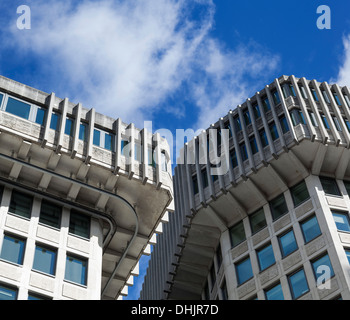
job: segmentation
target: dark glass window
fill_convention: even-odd
[[[311,91],[314,101],[318,102],[319,100],[316,92],[315,89],[311,88]]]
[[[294,205],[296,207],[310,198],[306,184],[304,180],[303,181],[296,185],[290,189]]]
[[[251,137],[250,140],[249,140],[252,152],[253,155],[257,153],[258,152],[258,148],[257,143],[255,137]]]
[[[297,243],[295,237],[293,230],[288,231],[288,232],[283,234],[278,237],[279,242],[281,251],[282,253],[282,257],[286,257],[287,256],[298,249]]]
[[[56,228],[60,228],[61,216],[62,211],[62,207],[52,203],[45,200],[43,200],[41,206],[41,208],[39,222]]]
[[[15,288],[8,286],[7,286],[0,284],[0,300],[17,300],[17,298],[18,290]]]
[[[263,98],[262,101],[263,107],[265,112],[269,111],[271,108],[270,103],[267,97]]]
[[[273,140],[274,141],[279,138],[279,136],[277,128],[275,123],[273,123],[269,125],[270,133],[271,131],[271,136]]]
[[[96,146],[100,146],[101,134],[102,133],[98,130],[94,129],[93,140],[93,144]]]
[[[254,115],[256,119],[260,118],[261,116],[260,110],[258,104],[254,104],[256,105],[253,105],[253,109]]]
[[[274,90],[272,93],[273,98],[275,105],[278,105],[281,101],[278,93],[277,90]]]
[[[321,115],[321,118],[324,125],[326,129],[330,129],[330,128],[327,118],[323,115]]]
[[[108,133],[105,133],[105,135],[104,148],[108,150],[112,151],[113,147],[113,135]]]
[[[79,139],[85,141],[87,141],[87,124],[83,123],[80,124],[79,133]]]
[[[36,116],[35,123],[40,124],[42,127],[44,124],[45,117],[46,113],[46,110],[42,108],[37,108],[37,112]]]
[[[33,197],[26,194],[24,194],[13,189],[12,193],[10,205],[9,210],[9,212],[26,218],[30,218],[31,214],[33,201]]]
[[[252,231],[252,233],[256,233],[267,225],[263,208],[262,208],[257,211],[253,213],[249,216],[250,223]]]
[[[289,128],[286,117],[284,116],[280,117],[279,119],[281,126],[283,134],[287,133],[289,130]]]
[[[192,178],[193,190],[195,195],[198,194],[199,191],[198,184],[197,176],[193,176]]]
[[[244,120],[246,125],[249,125],[251,123],[251,119],[250,116],[249,111],[245,111],[243,114]]]
[[[9,97],[7,102],[6,111],[7,112],[17,116],[28,120],[29,118],[31,107],[31,105],[15,99]]]
[[[57,131],[59,127],[60,118],[60,114],[54,113],[52,113],[50,125],[50,128]]]
[[[0,93],[0,109],[2,104],[3,98],[3,94]]]
[[[233,247],[244,241],[246,238],[245,232],[244,229],[243,221],[241,221],[241,222],[230,228],[230,233],[232,245]]]
[[[65,130],[65,134],[71,136],[72,138],[73,134],[74,123],[73,119],[68,118],[66,119]]]
[[[245,282],[253,277],[253,273],[250,259],[249,257],[244,260],[236,264],[235,265],[236,272],[238,285],[239,285]]]
[[[23,260],[24,256],[25,248],[26,241],[20,237],[7,235],[5,233],[3,240],[1,252],[0,257],[1,259],[21,265],[23,264]]]
[[[51,300],[53,299],[48,297],[35,293],[29,293],[28,296],[28,300]]]
[[[305,241],[306,243],[312,240],[321,234],[321,232],[317,219],[315,215],[312,216],[301,223],[301,227]]]
[[[208,187],[209,183],[208,185],[208,178],[206,169],[203,169],[201,172],[202,181],[203,185],[203,189],[204,188]]]
[[[33,267],[34,270],[37,270],[51,275],[55,275],[56,267],[56,263],[57,251],[56,249],[52,249],[45,246],[37,245],[35,249],[35,253]]]
[[[309,289],[304,270],[302,269],[298,271],[289,276],[288,275],[288,280],[291,290],[293,299],[297,299],[298,298],[309,291]]]
[[[271,201],[270,202],[270,207],[273,219],[274,220],[278,219],[280,217],[288,212],[288,208],[283,194],[282,194]]]
[[[275,259],[272,246],[271,244],[270,244],[266,246],[258,250],[257,249],[257,254],[260,270],[261,272],[275,263]]]
[[[70,218],[69,231],[72,234],[74,234],[84,238],[89,238],[90,236],[90,224],[91,220],[89,216],[80,213],[73,210],[72,210],[70,214]]]
[[[240,149],[243,162],[244,161],[248,159],[248,155],[246,146],[244,143],[240,145]]]
[[[341,196],[341,194],[339,188],[335,179],[323,177],[319,177],[324,191],[327,194],[332,195]]]
[[[337,94],[335,93],[333,93],[334,98],[338,106],[342,106],[339,98]]]
[[[268,146],[268,141],[267,136],[265,130],[262,130],[259,132],[260,138],[262,145],[263,148],[267,146]]]
[[[284,300],[284,297],[281,285],[280,283],[267,290],[265,290],[265,294],[266,300]]]
[[[87,259],[83,258],[80,258],[73,255],[68,255],[67,253],[66,261],[65,280],[71,281],[82,285],[86,285],[87,283]]]
[[[234,168],[238,166],[237,156],[235,151],[234,149],[230,151],[230,157],[233,169]]]

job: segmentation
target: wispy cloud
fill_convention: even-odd
[[[337,76],[335,79],[331,79],[331,82],[335,82],[339,84],[339,85],[343,85],[350,86],[350,34],[348,35],[343,37],[344,52],[342,64],[341,65]]]
[[[195,125],[207,127],[208,121],[212,121],[227,112],[229,106],[246,98],[245,93],[250,80],[263,73],[267,74],[275,69],[278,60],[274,55],[259,52],[252,46],[239,46],[235,49],[228,49],[210,34],[214,22],[215,6],[211,0],[163,0],[141,1],[82,0],[78,2],[70,0],[29,1],[32,13],[32,29],[27,32],[19,32],[12,22],[7,43],[42,60],[42,65],[38,64],[39,68],[46,68],[46,76],[42,81],[52,83],[51,87],[62,88],[73,101],[83,103],[87,108],[94,107],[100,112],[116,118],[120,117],[125,121],[141,124],[143,120],[151,120],[154,113],[166,108],[167,99],[171,96],[181,95],[181,90],[186,87],[187,99],[192,105],[199,118]],[[190,111],[185,109],[183,102],[173,105],[166,110],[177,117],[185,117]]]

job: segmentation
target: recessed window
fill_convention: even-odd
[[[235,128],[236,126],[236,131],[238,131],[242,130],[241,121],[239,117],[238,116],[234,118]]]
[[[272,246],[271,244],[270,244],[266,246],[258,250],[257,249],[257,254],[260,270],[261,271],[265,270],[266,269],[275,263],[275,259]]]
[[[347,104],[350,109],[350,100],[348,96],[344,94],[344,97]]]
[[[284,300],[284,297],[281,285],[280,283],[276,285],[269,289],[265,290],[265,294],[266,300]]]
[[[199,193],[198,182],[197,176],[193,176],[192,178],[192,182],[194,195],[198,194]]]
[[[269,101],[267,97],[263,98],[262,99],[262,103],[264,111],[266,112],[270,110],[271,110],[271,106]]]
[[[79,132],[79,139],[85,141],[86,143],[87,139],[87,129],[88,125],[85,123],[80,123]]]
[[[253,273],[250,259],[249,257],[244,260],[236,264],[235,265],[236,272],[238,285],[239,285],[247,281],[253,277]]]
[[[350,265],[350,249],[346,248],[348,249],[345,249],[346,256],[349,263]]]
[[[350,232],[350,227],[348,214],[343,212],[333,211],[332,212],[332,213],[337,229],[340,231]]]
[[[319,177],[324,191],[326,194],[331,195],[341,196],[341,194],[339,188],[335,179],[324,177]]]
[[[74,121],[72,118],[68,118],[67,116],[65,124],[65,134],[71,137],[73,137]]]
[[[206,169],[204,168],[203,170],[202,168],[201,175],[203,187],[203,189],[207,187],[208,187],[209,183],[208,185],[208,178]]]
[[[311,122],[314,127],[318,127],[318,126],[315,115],[313,112],[310,111],[308,112],[310,117]]]
[[[60,119],[60,114],[56,113],[52,113],[51,117],[50,128],[51,129],[56,130],[54,131],[58,131],[59,127]]]
[[[244,229],[243,221],[242,221],[230,228],[230,233],[232,245],[233,247],[246,240],[246,237]]]
[[[94,129],[93,139],[93,143],[94,145],[108,150],[113,151],[113,144],[114,136],[111,134],[107,132],[101,131],[103,130]],[[124,155],[124,149],[125,145],[122,144],[122,149]]]
[[[222,296],[222,300],[228,300],[228,293],[227,289],[226,280],[224,279],[220,288],[221,290]]]
[[[253,109],[254,115],[256,119],[260,118],[261,116],[260,110],[258,104],[254,104],[256,105],[253,105]]]
[[[268,141],[267,136],[265,130],[260,130],[259,133],[260,138],[261,142],[263,148],[267,146],[268,146]]]
[[[260,209],[250,215],[249,218],[252,231],[253,234],[259,231],[265,227],[267,225],[263,208]]]
[[[295,208],[310,198],[306,184],[304,180],[303,181],[291,188],[290,190],[292,197]]]
[[[307,96],[305,89],[303,86],[299,85],[299,87],[301,94],[304,99],[308,99]]]
[[[319,100],[315,89],[311,88],[311,92],[314,100],[316,102],[320,101]]]
[[[10,206],[9,208],[9,212],[29,219],[31,215],[33,201],[33,197],[26,194],[24,194],[15,190],[12,191]]]
[[[26,300],[52,300],[52,298],[48,297],[35,293],[33,293],[29,292],[28,295],[28,299]]]
[[[17,300],[18,289],[13,287],[0,284],[0,300]]]
[[[326,115],[321,115],[321,119],[325,128],[328,129],[330,129],[330,126],[326,117],[324,116]]]
[[[342,106],[342,105],[338,96],[336,93],[333,93],[334,98],[338,106]]]
[[[258,153],[258,148],[257,143],[255,137],[251,137],[249,140],[251,148],[252,153],[253,155],[257,153]]]
[[[280,217],[288,212],[288,208],[286,203],[285,198],[283,194],[282,194],[270,201],[270,207],[273,219],[274,220],[278,219]]]
[[[327,94],[324,90],[321,90],[322,96],[323,94],[324,99],[326,102],[326,103],[330,104],[330,102],[329,98]]]
[[[26,241],[20,237],[8,235],[5,234],[3,240],[1,252],[0,257],[1,259],[20,265],[22,265],[24,256],[25,246]]]
[[[309,291],[309,289],[304,270],[302,269],[298,271],[289,276],[288,275],[288,280],[291,290],[293,299],[297,299],[298,298]]]
[[[299,124],[306,124],[306,122],[303,114],[301,110],[297,109],[293,109],[290,113],[293,124],[295,126]]]
[[[66,280],[79,284],[84,285],[88,284],[87,283],[87,263],[88,265],[87,259],[78,257],[76,256],[67,254],[66,260],[65,279]]]
[[[283,258],[287,256],[292,253],[298,249],[298,247],[293,230],[291,230],[286,233],[283,234],[278,237],[279,242],[282,255]]]
[[[134,159],[137,161],[141,163],[142,161],[142,146],[140,142],[136,142],[135,140],[134,149]]]
[[[279,118],[280,123],[283,134],[287,133],[289,130],[289,126],[287,120],[285,116],[283,116]]]
[[[342,129],[338,120],[336,117],[332,117],[334,124],[337,130],[338,131],[342,131]]]
[[[71,211],[70,216],[69,233],[85,238],[89,239],[90,237],[90,225],[91,221],[90,217],[79,212],[72,210]]]
[[[31,107],[31,105],[29,104],[10,97],[9,97],[7,102],[6,109],[5,111],[12,114],[17,116],[28,120],[29,118]]]
[[[62,211],[62,207],[50,202],[46,200],[42,200],[39,222],[52,227],[59,228],[60,228],[61,216]]]
[[[42,108],[38,107],[36,110],[35,121],[35,123],[40,124],[42,127],[44,124],[46,114],[46,110]]]
[[[274,141],[278,139],[279,137],[278,131],[275,123],[271,123],[269,126],[269,131],[270,129],[271,136],[273,140]]]
[[[315,215],[314,215],[309,218],[305,220],[301,223],[301,227],[304,238],[306,243],[307,243],[312,240],[319,236],[321,233],[321,232],[317,219]]]
[[[277,90],[274,90],[272,93],[272,95],[275,105],[278,105],[281,101],[278,93]]]
[[[248,110],[244,112],[243,115],[244,120],[246,125],[249,125],[251,122],[251,118]]]
[[[317,282],[318,277],[322,277],[322,280],[325,281],[334,276],[334,273],[332,265],[329,257],[327,253],[321,257],[316,259],[311,262],[314,273]]]
[[[0,93],[0,110],[2,105],[4,95]]]
[[[244,143],[240,145],[240,149],[243,162],[244,161],[248,159],[248,155],[246,146]]]
[[[33,265],[33,269],[50,275],[55,275],[56,267],[57,250],[44,246],[40,245],[36,245]]]
[[[234,168],[238,166],[238,162],[236,152],[233,148],[230,152],[230,158],[232,165],[233,169]]]

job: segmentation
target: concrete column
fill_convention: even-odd
[[[55,93],[51,93],[49,100],[49,105],[47,109],[46,120],[46,124],[45,124],[43,137],[42,146],[44,148],[47,142],[49,129],[50,129],[50,125],[52,116],[53,109],[55,102]]]
[[[66,118],[68,107],[69,102],[68,98],[65,98],[63,102],[63,106],[61,115],[60,120],[59,130],[58,135],[58,140],[56,152],[59,153],[62,147],[63,139],[65,130]]]
[[[71,154],[71,157],[74,158],[78,150],[79,133],[80,127],[81,116],[82,110],[82,106],[80,102],[74,109],[75,109],[75,116],[74,127],[73,142]]]

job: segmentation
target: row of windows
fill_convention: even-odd
[[[18,289],[16,287],[10,286],[3,284],[0,283],[0,300],[17,300],[18,293]],[[52,299],[46,296],[41,295],[34,292],[28,292],[28,296],[27,300],[52,300]]]

